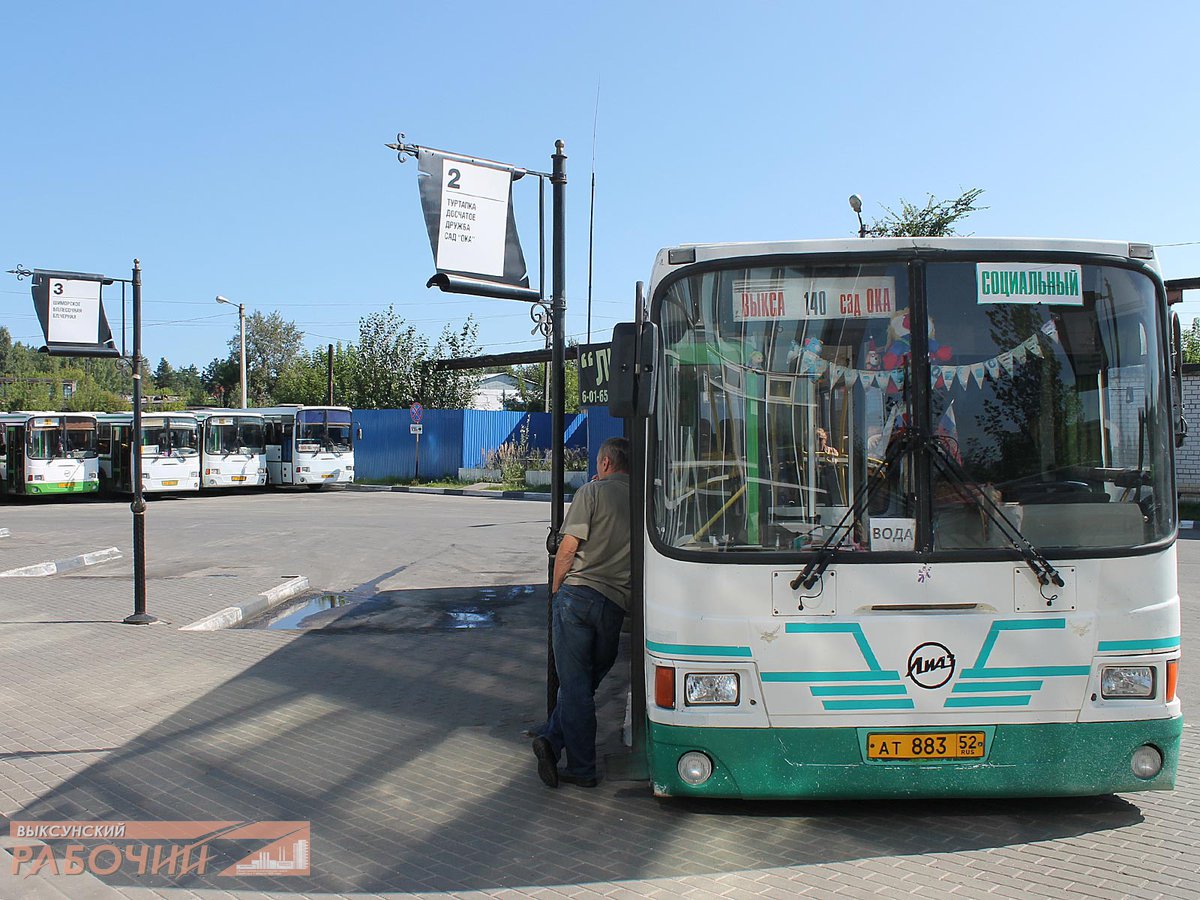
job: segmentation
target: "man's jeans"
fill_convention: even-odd
[[[559,683],[556,707],[542,731],[557,755],[566,750],[565,773],[582,778],[596,778],[596,730],[595,691],[616,660],[624,612],[619,606],[594,589],[581,586],[563,585],[554,596],[552,611],[553,648]]]

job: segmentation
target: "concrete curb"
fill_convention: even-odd
[[[551,498],[550,493],[523,491],[495,491],[449,488],[435,488],[400,486],[393,486],[389,489],[394,492],[443,495],[491,499],[543,501],[548,502]],[[565,502],[570,502],[574,493],[564,493]]]
[[[0,573],[0,577],[41,577],[59,574],[78,568],[95,564],[122,557],[120,550],[115,547],[83,554],[63,560],[42,563],[12,569]]]
[[[231,606],[180,628],[179,630],[198,631],[210,631],[231,628],[272,608],[288,600],[309,589],[309,579],[305,576],[297,576],[278,586],[258,594],[255,598],[238,605]]]

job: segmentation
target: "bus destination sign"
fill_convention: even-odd
[[[869,277],[825,277],[743,280],[734,282],[732,294],[733,322],[831,320],[890,317],[896,309],[895,278],[888,276]]]

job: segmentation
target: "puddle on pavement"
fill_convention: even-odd
[[[351,595],[338,593],[303,597],[275,609],[247,623],[242,627],[275,630],[304,630],[310,627],[320,627],[316,618],[331,610],[342,609],[350,605],[361,602],[366,598],[356,598]],[[313,623],[308,623],[309,619],[314,619]]]
[[[487,630],[510,624],[522,625],[544,620],[545,611],[544,600],[539,602],[539,589],[532,585],[505,585],[497,587],[469,588],[445,588],[383,591],[374,594],[330,593],[302,596],[239,627],[253,629],[319,631],[331,633],[442,633]]]

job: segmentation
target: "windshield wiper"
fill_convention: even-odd
[[[893,465],[906,455],[915,446],[912,437],[906,432],[899,439],[889,446],[880,465],[868,480],[857,492],[851,506],[820,547],[815,558],[791,581],[790,586],[794,591],[802,586],[807,590],[814,586],[834,559],[839,548],[846,538],[852,533],[853,523],[862,516],[879,486],[883,483]]]
[[[974,501],[987,515],[1020,554],[1041,585],[1053,584],[1060,587],[1065,586],[1062,577],[1045,556],[1029,541],[1015,524],[1006,516],[992,497],[977,484],[969,480],[963,467],[949,452],[935,436],[928,443],[932,450],[931,457],[934,462],[949,479],[959,494],[969,501]]]

